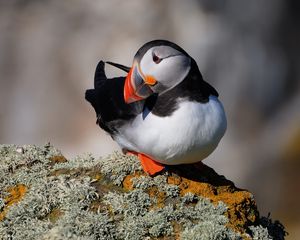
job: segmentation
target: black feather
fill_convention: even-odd
[[[104,68],[104,62],[101,60],[97,65],[94,77],[94,88],[96,89],[101,87],[107,80],[107,79]]]
[[[130,67],[125,66],[120,64],[108,61],[106,63],[111,65],[124,71],[128,73],[130,71]]]
[[[110,79],[106,78],[104,67],[104,62],[100,61],[97,66],[95,74],[94,83],[95,89],[86,90],[85,97],[86,100],[91,103],[96,113],[97,119],[97,124],[106,131],[112,134],[117,131],[117,126],[133,118],[137,115],[142,112],[143,108],[143,101],[129,104],[125,103],[123,92],[125,80],[125,77],[118,77]]]

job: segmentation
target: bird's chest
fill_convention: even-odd
[[[192,152],[203,151],[209,151],[210,147],[216,145],[225,132],[226,126],[222,126],[225,117],[222,106],[219,106],[219,101],[215,102],[209,101],[208,103],[188,102],[181,102],[178,108],[170,116],[164,117],[160,117],[155,115],[150,112],[145,112],[139,115],[131,122],[120,129],[120,133],[117,140],[121,146],[138,152],[142,152],[161,162],[167,161],[180,161],[180,158]]]

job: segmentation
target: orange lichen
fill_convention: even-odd
[[[103,176],[99,173],[94,173],[96,174],[93,174],[89,177],[92,177],[93,181],[99,181],[102,177]]]
[[[226,204],[228,208],[225,214],[229,220],[227,226],[238,232],[243,234],[248,225],[254,223],[258,218],[258,213],[255,202],[250,192],[236,188],[232,182],[217,174],[214,170],[203,164],[199,164],[195,166],[190,165],[186,166],[179,166],[171,170],[172,173],[168,175],[166,181],[168,184],[177,185],[179,188],[180,197],[188,193],[192,193],[205,198],[210,199],[213,204],[218,204],[220,201]],[[156,198],[157,203],[150,208],[160,208],[165,206],[166,197],[166,193],[160,190],[157,186],[152,186],[147,191],[151,198]],[[136,177],[145,176],[145,173],[138,172],[131,175],[126,176],[123,182],[123,189],[128,190],[133,190],[132,178]]]
[[[132,175],[129,175],[125,177],[123,181],[122,185],[125,190],[131,190],[133,189],[133,185],[131,179],[132,181],[132,178],[136,177]]]
[[[241,232],[249,222],[253,223],[256,221],[258,214],[254,211],[248,213],[247,209],[256,208],[255,202],[253,201],[252,196],[248,191],[239,190],[233,186],[229,185],[221,186],[215,186],[209,183],[195,181],[183,177],[175,176],[169,176],[167,182],[169,183],[178,185],[180,190],[180,195],[183,196],[188,193],[190,193],[210,199],[212,203],[216,204],[220,201],[224,202],[228,208],[226,214],[229,219],[229,224],[227,225],[237,231]]]
[[[159,191],[157,187],[151,187],[150,189],[149,187],[148,193],[151,199],[152,198],[156,198],[156,202],[155,206],[152,206],[152,208],[161,208],[165,206],[166,193],[161,191]]]
[[[182,227],[177,221],[173,221],[172,224],[174,231],[174,238],[175,240],[179,240],[180,238],[180,237],[182,231]]]
[[[157,187],[153,186],[155,187],[150,187],[147,191],[147,192],[151,198],[156,198],[156,202],[155,206],[150,207],[152,208],[160,208],[164,207],[165,204],[164,204],[166,196],[166,193],[162,191],[159,191]],[[142,172],[135,172],[134,174],[126,176],[123,181],[122,185],[125,190],[129,191],[134,189],[132,181],[133,178],[137,177],[146,176],[146,174]]]
[[[181,183],[181,177],[169,176],[167,180],[168,185],[169,184],[178,185]]]
[[[132,178],[143,176],[146,176],[146,174],[141,172],[135,172],[135,173],[131,175],[127,175],[124,179],[122,183],[123,188],[126,190],[132,190],[133,188]]]
[[[60,155],[55,155],[57,156],[53,156],[49,158],[50,162],[50,163],[52,166],[56,164],[67,162],[67,160],[64,156]]]
[[[92,212],[96,212],[100,209],[102,204],[101,203],[101,202],[95,200],[93,201],[92,201],[89,207],[89,208]]]
[[[55,223],[64,213],[63,211],[57,208],[55,208],[46,216],[47,218],[48,219],[49,219],[51,223]]]
[[[5,217],[7,211],[10,206],[14,204],[19,202],[23,197],[27,191],[27,187],[26,186],[22,184],[19,184],[15,186],[8,189],[7,190],[6,192],[8,192],[8,196],[4,198],[5,205],[4,209],[0,212],[0,221],[2,221]]]

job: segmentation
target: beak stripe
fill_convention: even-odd
[[[144,82],[143,78],[140,74],[137,69],[137,67],[134,67],[133,74],[132,78],[131,79],[133,86],[137,88],[137,86],[139,86],[143,84]]]

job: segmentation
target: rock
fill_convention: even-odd
[[[211,168],[202,163],[191,165],[169,166],[167,170],[153,177],[148,176],[142,171],[138,160],[133,156],[126,156],[120,153],[114,153],[104,158],[96,159],[88,154],[71,159],[67,159],[57,150],[48,144],[42,147],[30,146],[22,146],[23,151],[18,151],[20,147],[12,145],[0,145],[0,235],[4,239],[284,239],[285,233],[284,228],[278,221],[272,222],[270,218],[260,217],[253,195],[246,190],[240,189],[224,177],[219,175]]]
[[[254,199],[251,193],[245,190],[236,188],[233,183],[222,176],[218,175],[213,169],[201,163],[194,165],[185,165],[169,167],[164,183],[166,183],[170,186],[178,187],[178,196],[183,197],[190,194],[197,197],[208,198],[215,206],[220,202],[225,203],[227,208],[226,215],[229,221],[227,226],[238,232],[245,233],[247,226],[252,225],[257,222],[259,215]],[[148,177],[144,174],[140,174],[137,176],[127,175],[123,182],[123,188],[130,190],[134,189],[134,181],[143,181],[151,182],[152,178]],[[149,187],[148,192],[153,196],[157,195],[161,198],[160,202],[163,203],[166,199],[166,193],[158,190],[161,186]],[[175,201],[178,199],[174,198],[172,199]],[[141,180],[140,176],[144,176]]]

